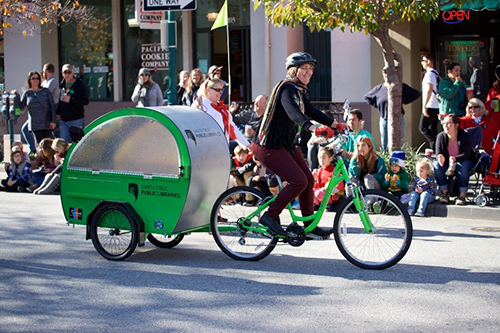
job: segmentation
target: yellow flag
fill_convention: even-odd
[[[213,25],[211,29],[212,30],[228,25],[227,3],[227,0],[226,0],[223,5],[218,15],[216,20]]]

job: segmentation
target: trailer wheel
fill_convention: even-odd
[[[183,239],[184,238],[184,234],[172,235],[174,236],[157,234],[150,233],[149,235],[148,233],[147,239],[154,245],[161,248],[172,248],[179,244]]]
[[[128,258],[134,251],[137,245],[137,241],[139,236],[139,232],[134,218],[123,206],[114,204],[106,204],[98,209],[92,218],[90,231],[93,244],[98,253],[108,260],[119,261]]]

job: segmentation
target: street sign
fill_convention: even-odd
[[[192,10],[196,10],[197,6],[197,0],[144,0],[144,11],[175,11]]]

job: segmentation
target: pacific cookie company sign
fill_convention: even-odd
[[[162,50],[160,43],[155,43],[151,44],[141,44],[141,67],[145,68],[149,68],[155,70],[168,70],[169,66],[169,56],[168,51]]]

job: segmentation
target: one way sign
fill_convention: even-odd
[[[197,0],[144,0],[144,6],[143,11],[173,11],[192,10],[196,10],[197,6]]]

